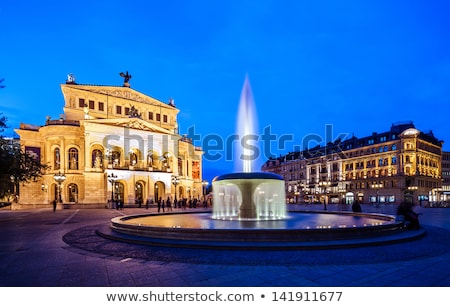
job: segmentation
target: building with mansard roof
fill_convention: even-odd
[[[287,203],[324,203],[351,204],[357,200],[361,203],[382,204],[406,202],[410,202],[421,205],[439,201],[442,197],[442,142],[435,137],[432,132],[424,132],[417,130],[412,122],[405,122],[392,125],[390,130],[382,133],[374,133],[370,136],[359,138],[355,137],[345,140],[337,140],[326,145],[291,153],[266,161],[262,167],[262,171],[278,173],[284,178],[286,186]]]
[[[63,207],[101,207],[110,206],[118,201],[128,204],[151,202],[162,199],[202,198],[202,149],[193,145],[191,140],[178,133],[177,115],[179,111],[171,98],[167,104],[131,88],[126,77],[123,86],[109,86],[78,84],[70,74],[65,84],[60,84],[65,103],[63,113],[58,119],[47,118],[44,125],[21,124],[16,131],[20,138],[21,145],[25,150],[34,152],[41,161],[50,167],[39,181],[26,184],[20,187],[18,202],[12,208],[49,207],[55,198]]]

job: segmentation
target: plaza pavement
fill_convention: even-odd
[[[108,224],[111,218],[122,215],[155,212],[156,208],[126,208],[120,211],[109,209],[65,209],[54,212],[50,209],[41,209],[21,211],[12,211],[7,208],[0,209],[0,287],[33,287],[73,287],[135,286],[170,287],[247,287],[269,286],[278,287],[395,287],[446,287],[450,286],[450,208],[420,208],[414,208],[419,212],[422,226],[426,231],[426,236],[415,241],[385,245],[335,249],[282,251],[233,251],[169,248],[135,245],[107,240],[94,234],[98,226]],[[362,205],[363,212],[394,213],[395,206],[382,205],[378,208],[370,205]],[[288,205],[291,210],[322,210],[324,205]],[[341,210],[346,208],[330,205],[327,210]]]

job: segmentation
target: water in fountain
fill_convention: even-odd
[[[237,146],[236,154],[236,163],[242,164],[242,172],[231,173],[216,177],[213,181],[213,196],[214,194],[213,218],[218,219],[246,219],[263,220],[280,219],[285,218],[286,214],[284,183],[283,178],[277,175],[269,173],[253,172],[253,165],[256,160],[255,153],[252,149],[257,141],[257,135],[255,134],[256,118],[253,97],[248,77],[246,77],[242,88],[238,113],[238,126],[237,132],[240,146]]]

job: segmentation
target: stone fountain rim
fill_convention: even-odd
[[[283,178],[279,175],[274,173],[264,172],[236,172],[234,173],[230,173],[221,175],[214,178],[213,181],[214,182],[225,180],[242,179],[262,179],[269,180],[267,179],[278,180],[283,180]]]
[[[177,247],[227,249],[294,249],[327,248],[385,244],[420,238],[426,234],[424,230],[413,232],[405,230],[402,222],[394,221],[390,224],[365,227],[347,228],[319,229],[251,229],[229,230],[225,229],[173,228],[123,224],[124,220],[138,216],[143,216],[138,214],[113,218],[109,227],[100,229],[96,231],[98,235],[111,239],[124,242],[151,245]],[[358,215],[375,215],[389,219],[395,218],[394,216],[369,213],[355,213],[347,212],[343,214]],[[195,214],[208,212],[189,213],[167,213],[170,214]],[[314,211],[314,213],[326,213],[331,214],[339,212],[320,212]],[[307,213],[304,211],[299,211],[295,213]],[[143,214],[147,216],[154,214]]]

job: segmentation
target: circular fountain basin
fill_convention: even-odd
[[[135,215],[112,218],[109,230],[105,229],[98,231],[100,235],[116,240],[142,244],[179,247],[205,248],[242,249],[284,249],[307,248],[328,248],[380,244],[412,239],[423,235],[423,232],[416,232],[406,231],[402,222],[396,221],[394,216],[389,215],[342,212],[312,212],[290,212],[285,220],[262,220],[258,221],[238,220],[223,220],[213,219],[210,212],[194,213],[176,213]]]

